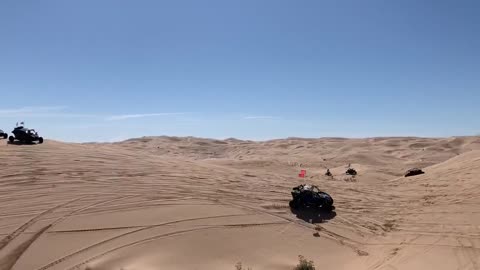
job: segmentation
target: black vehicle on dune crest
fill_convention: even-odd
[[[0,139],[3,139],[1,138],[6,139],[7,139],[8,135],[8,134],[4,132],[4,131],[0,129]]]
[[[291,208],[296,209],[302,208],[319,209],[325,211],[332,211],[334,208],[333,204],[334,202],[332,197],[328,194],[318,189],[318,187],[313,185],[300,185],[292,189],[291,193],[293,198],[289,204]]]
[[[9,138],[9,142],[13,144],[16,140],[17,141],[21,143],[30,143],[37,142],[40,144],[44,143],[43,142],[43,137],[40,137],[37,132],[33,129],[29,129],[22,126],[16,126],[12,132],[14,136],[10,136]]]

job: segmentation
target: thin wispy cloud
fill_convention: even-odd
[[[116,115],[110,116],[105,118],[105,120],[111,121],[115,121],[131,119],[140,118],[153,117],[170,116],[174,116],[183,115],[186,113],[147,113],[145,114],[132,114]]]
[[[96,115],[88,114],[71,113],[65,110],[69,107],[65,106],[28,106],[26,107],[15,108],[5,109],[0,109],[0,118],[23,118],[25,117],[30,118],[36,117],[34,118],[78,118],[97,117]]]
[[[68,107],[65,106],[32,106],[28,107],[24,107],[9,109],[0,109],[0,116],[14,116],[22,114],[43,113],[56,112],[64,110]]]
[[[0,109],[0,118],[37,118],[94,118],[106,120],[111,121],[115,121],[139,118],[151,117],[174,116],[186,114],[182,112],[162,113],[129,114],[113,115],[98,114],[72,113],[67,111],[68,107],[66,106],[27,106],[25,107],[14,108],[4,109]]]
[[[243,118],[243,119],[247,120],[251,120],[266,119],[279,119],[279,117],[271,116],[247,116]]]

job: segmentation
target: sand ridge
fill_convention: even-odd
[[[117,143],[101,144],[70,144],[48,140],[42,145],[9,145],[0,140],[0,270],[91,269],[113,270],[156,269],[233,269],[237,261],[256,269],[292,269],[299,254],[316,261],[320,269],[480,269],[480,183],[477,176],[480,172],[480,137],[428,138],[382,138],[352,139],[334,138],[312,139],[292,138],[262,142],[169,137],[145,137]],[[316,224],[307,223],[310,218],[291,212],[288,206],[290,188],[305,181],[315,184],[332,195],[336,206],[335,214],[321,217],[324,222]],[[403,178],[403,172],[412,167],[424,167],[426,174],[409,178]],[[343,174],[349,162],[360,172],[355,178]],[[307,178],[300,180],[297,176],[299,169],[307,169]],[[327,167],[334,173],[332,178],[323,176]],[[321,237],[313,236],[317,231]]]

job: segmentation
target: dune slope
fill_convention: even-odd
[[[154,269],[233,269],[237,261],[256,269],[292,269],[300,254],[312,259],[324,269],[480,269],[480,183],[477,176],[480,172],[480,137],[437,138],[307,139],[293,138],[263,142],[164,137],[146,137],[113,144],[71,144],[49,141],[42,145],[10,145],[0,141],[0,270],[91,269],[115,270]],[[308,214],[301,212],[292,212],[288,206],[290,188],[304,182],[316,184],[335,198],[335,213]],[[412,167],[424,167],[426,174],[409,178],[403,178],[403,172]],[[347,164],[351,164],[360,173],[353,178],[344,174]],[[307,169],[307,179],[299,179],[297,175],[300,169]],[[323,176],[327,167],[331,169],[333,177]]]

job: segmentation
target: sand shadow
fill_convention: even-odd
[[[323,209],[307,208],[302,208],[296,209],[290,208],[292,213],[298,218],[312,224],[324,223],[335,218],[336,216],[335,208],[331,211],[321,210]]]
[[[10,145],[37,145],[37,143],[33,142],[25,142],[15,141],[13,142],[7,141],[7,144]]]

